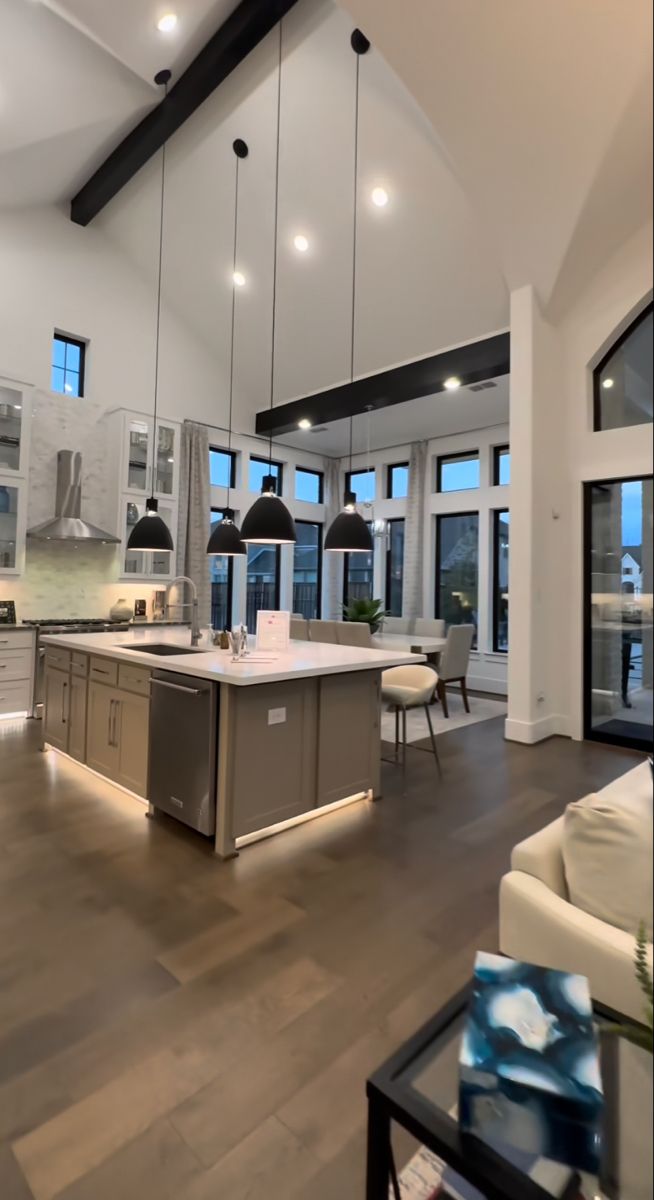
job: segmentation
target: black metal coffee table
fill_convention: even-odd
[[[458,1052],[472,986],[471,982],[373,1074],[367,1083],[368,1109],[367,1200],[388,1200],[389,1194],[399,1196],[391,1139],[393,1121],[407,1131],[490,1200],[552,1200],[553,1193],[476,1138],[461,1131],[452,1113],[458,1097]],[[602,1136],[602,1166],[600,1180],[583,1177],[580,1191],[591,1200],[605,1195],[610,1200],[652,1200],[652,1079],[651,1056],[618,1038],[602,1037],[602,1073],[605,1096],[605,1111]],[[598,1022],[621,1020],[618,1016],[596,1005]],[[570,1193],[578,1196],[578,1185]]]

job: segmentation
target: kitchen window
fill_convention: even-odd
[[[508,510],[496,510],[493,516],[493,650],[497,652],[509,652],[509,539],[510,515]]]
[[[493,451],[493,486],[504,486],[510,484],[510,465],[511,461],[510,450],[508,446],[496,446]]]
[[[84,393],[86,342],[55,331],[52,347],[51,382],[51,390],[75,397],[83,397]]]
[[[478,578],[479,516],[477,512],[438,515],[437,520],[436,586],[436,616],[445,620],[447,628],[459,624],[473,624],[475,628],[473,645],[477,645],[478,607]]]
[[[374,468],[364,469],[364,470],[352,471],[346,472],[346,491],[350,491],[354,493],[358,503],[374,502],[375,498],[375,472]]]
[[[209,451],[210,469],[210,486],[214,486],[234,488],[236,484],[236,452],[228,451],[211,446]]]
[[[232,622],[234,557],[211,555],[209,561],[211,592],[211,625],[214,630],[230,629]],[[212,531],[216,524],[223,519],[224,513],[222,509],[212,508],[210,514],[210,526]]]
[[[295,500],[319,504],[323,503],[324,475],[319,471],[296,467],[295,473]]]
[[[353,599],[372,599],[374,586],[374,551],[366,552],[344,553],[343,604],[347,605]],[[368,522],[368,529],[372,528]]]
[[[294,547],[293,590],[293,612],[309,619],[319,618],[321,614],[322,562],[322,523],[296,520],[297,541]]]
[[[400,499],[408,497],[409,467],[409,462],[390,464],[387,469],[387,498],[392,499]]]
[[[261,610],[268,611],[280,609],[280,545],[262,545],[248,544],[247,551],[246,624],[249,631],[255,632],[257,622],[257,613]]]
[[[439,457],[437,461],[437,492],[442,493],[474,489],[478,489],[480,485],[480,463],[478,450],[473,452]]]
[[[391,616],[402,616],[403,588],[403,569],[405,522],[403,518],[388,520],[388,541],[386,555],[386,609]]]
[[[275,461],[271,462],[267,459],[251,456],[249,462],[249,467],[248,486],[250,491],[256,492],[260,492],[263,478],[268,475],[272,475],[276,481],[276,495],[282,496],[283,476],[283,468],[281,463]]]

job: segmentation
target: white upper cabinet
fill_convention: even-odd
[[[128,552],[127,543],[131,530],[145,512],[145,502],[152,494],[159,502],[159,514],[171,530],[174,542],[176,542],[179,493],[179,462],[181,438],[181,424],[162,418],[157,420],[156,447],[154,436],[154,422],[152,416],[120,409],[109,414],[116,479],[120,480],[115,530],[121,539],[121,578],[132,580],[169,580],[176,574],[175,553]]]
[[[27,506],[27,484],[31,415],[31,387],[0,377],[0,575],[13,575],[22,573],[24,567]]]

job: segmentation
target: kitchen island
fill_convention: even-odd
[[[234,663],[231,654],[208,645],[191,648],[189,630],[140,628],[127,633],[66,634],[42,638],[46,650],[44,744],[64,753],[149,802],[153,770],[148,768],[151,727],[151,692],[162,669],[182,681],[176,690],[192,692],[193,680],[214,683],[214,775],[210,801],[215,807],[215,851],[221,858],[229,858],[243,845],[356,800],[380,795],[380,687],[383,668],[424,660],[421,655],[292,640],[287,651],[259,652],[252,645],[247,658]],[[168,745],[185,752],[179,728],[171,723]]]

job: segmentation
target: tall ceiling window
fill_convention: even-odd
[[[598,431],[648,423],[652,423],[653,415],[653,307],[651,303],[620,337],[594,370],[594,430]]]
[[[437,464],[437,491],[442,493],[463,490],[478,489],[480,485],[480,463],[478,450],[467,453],[439,457]]]
[[[52,345],[51,390],[75,397],[82,397],[84,392],[86,344],[83,340],[71,337],[55,331]]]
[[[494,486],[504,486],[510,484],[510,448],[507,446],[496,446],[493,451],[493,482]]]
[[[298,467],[295,471],[295,499],[312,503],[323,503],[323,493],[324,477],[322,472]]]
[[[387,497],[390,499],[399,499],[408,497],[409,467],[409,462],[390,464],[387,469]]]
[[[405,522],[403,518],[388,520],[388,539],[386,555],[386,609],[390,615],[398,617],[402,615],[403,593],[403,569]]]
[[[508,510],[496,510],[493,515],[493,650],[497,652],[508,652],[509,646],[509,539],[510,515]]]
[[[475,513],[446,514],[437,516],[436,595],[436,616],[445,619],[447,627],[458,624],[473,624],[475,628],[474,646],[477,642],[478,610],[478,581],[479,515]]]
[[[278,496],[282,496],[283,474],[283,469],[281,463],[274,461],[271,463],[268,459],[264,459],[256,456],[251,456],[249,462],[249,467],[248,486],[250,491],[260,492],[262,484],[263,478],[268,475],[272,475],[276,481],[276,491]]]
[[[293,612],[309,619],[319,618],[321,613],[322,553],[322,527],[321,523],[296,520],[297,541],[294,547],[293,580]]]
[[[211,589],[211,625],[214,630],[222,630],[231,628],[232,617],[234,558],[223,556],[210,556],[209,562]],[[224,511],[213,507],[210,513],[210,523],[212,531],[215,524],[223,519]]]
[[[234,488],[236,484],[236,452],[228,451],[214,447],[210,447],[209,455],[210,465],[210,485]]]
[[[346,472],[346,490],[351,491],[355,494],[357,502],[362,503],[375,501],[375,472],[374,468],[368,468],[366,469]]]

